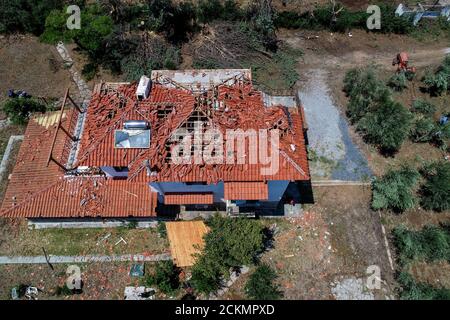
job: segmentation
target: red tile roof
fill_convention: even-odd
[[[121,86],[114,90],[96,92],[93,97],[89,108],[80,150],[79,165],[94,166],[128,166],[130,170],[130,179],[138,181],[168,181],[217,183],[221,181],[309,180],[309,172],[303,128],[302,117],[297,109],[287,109],[283,107],[265,107],[260,92],[253,89],[251,83],[233,86],[219,86],[214,97],[196,96],[187,90],[175,88],[170,89],[154,82],[149,99],[139,102],[135,98],[135,84]],[[178,128],[190,117],[194,110],[205,113],[208,119],[208,126],[216,128],[225,133],[227,129],[279,129],[283,133],[280,139],[281,152],[280,156],[279,171],[273,175],[261,175],[261,168],[266,166],[258,164],[222,164],[216,165],[200,164],[178,165],[168,162],[165,146],[174,130]],[[114,129],[122,129],[124,120],[147,120],[151,125],[151,144],[149,149],[114,149]],[[172,107],[172,111],[164,118],[158,117],[158,110],[168,106]],[[152,169],[157,174],[149,177],[146,172],[145,161],[149,161]],[[215,100],[220,108],[212,110],[211,105],[204,102]]]
[[[24,135],[24,140],[21,145],[15,165],[3,200],[2,209],[10,208],[15,203],[19,203],[31,196],[33,194],[53,183],[63,176],[64,172],[56,163],[50,162],[48,168],[47,165],[48,156],[51,148],[51,142],[55,133],[59,115],[59,112],[50,112],[45,114],[37,114],[30,120]],[[59,130],[52,155],[60,162],[64,164],[67,160],[67,144],[69,140],[63,132]],[[62,125],[65,129],[69,127],[69,123],[72,118],[72,110],[68,110],[63,114]]]
[[[268,200],[268,187],[267,183],[261,182],[224,182],[224,200]]]
[[[3,212],[2,215],[6,217],[51,218],[103,217],[101,218],[113,217],[141,217],[156,216],[155,209],[157,202],[157,194],[150,191],[148,184],[142,183],[130,183],[125,180],[117,180],[107,179],[103,177],[67,177],[58,179],[59,181],[40,191],[31,198]]]
[[[109,166],[128,167],[130,171],[128,180],[111,180],[98,176],[81,177],[65,176],[63,170],[52,162],[46,165],[57,123],[57,113],[36,116],[29,122],[2,206],[0,215],[11,217],[134,217],[154,216],[158,195],[150,190],[148,183],[154,181],[177,182],[205,182],[210,183],[225,182],[225,195],[226,199],[263,200],[268,198],[267,180],[309,180],[309,172],[304,135],[303,115],[301,111],[280,106],[265,108],[261,93],[254,89],[250,83],[241,81],[232,86],[220,85],[209,91],[199,94],[180,87],[168,88],[156,82],[152,86],[149,99],[137,101],[135,96],[136,84],[122,84],[114,88],[102,87],[94,93],[88,108],[76,164],[90,167]],[[184,125],[194,112],[203,115],[204,126],[217,129],[224,133],[228,129],[281,130],[279,168],[275,175],[262,175],[261,169],[268,166],[259,164],[203,164],[175,165],[167,159],[168,153],[173,145],[169,140],[174,130]],[[125,120],[147,120],[151,125],[151,144],[149,149],[114,149],[114,131],[122,128]],[[166,195],[165,204],[207,204],[213,202],[213,194],[178,194]],[[66,164],[72,141],[59,129],[52,154],[62,165]],[[78,114],[72,110],[66,110],[61,124],[68,132],[73,132]],[[146,172],[151,168],[152,174]]]
[[[169,205],[178,205],[199,204],[214,204],[213,193],[166,193],[164,196],[164,204]]]

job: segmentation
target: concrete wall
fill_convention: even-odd
[[[161,219],[155,218],[137,218],[115,219],[82,218],[76,219],[63,218],[61,219],[42,219],[28,219],[28,227],[31,229],[63,228],[107,228],[124,227],[128,226],[130,222],[136,222],[136,228],[151,228],[156,227],[158,223]]]

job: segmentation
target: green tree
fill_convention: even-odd
[[[446,161],[438,161],[426,166],[423,170],[423,174],[426,180],[420,189],[421,197],[421,203],[424,208],[437,211],[444,211],[450,209],[450,162]]]
[[[47,43],[54,44],[60,41],[67,42],[72,41],[74,35],[74,31],[67,29],[67,15],[65,14],[65,10],[52,10],[46,18],[45,21],[45,31],[41,34],[40,39],[43,42]]]
[[[277,276],[274,270],[267,265],[263,264],[258,266],[251,276],[246,284],[245,289],[247,296],[252,299],[259,300],[276,300],[281,298],[281,293],[278,287],[274,282],[276,280]]]
[[[3,110],[14,124],[26,124],[30,116],[34,112],[46,112],[46,106],[33,98],[28,98],[18,97],[16,98],[11,98],[6,101],[3,106]]]
[[[363,132],[365,140],[371,143],[379,146],[380,150],[384,153],[391,154],[399,150],[403,142],[409,136],[413,118],[410,112],[399,103],[389,99],[390,100],[378,102],[376,107],[372,112],[368,113],[358,122],[357,127],[358,130]]]
[[[202,253],[198,257],[196,262],[192,269],[192,283],[195,289],[199,292],[208,294],[217,290],[220,286],[223,277],[228,277],[230,268],[255,263],[258,254],[262,252],[263,248],[263,229],[261,225],[258,221],[247,219],[230,219],[218,216],[215,216],[207,221],[210,230],[205,236],[205,246]]]
[[[375,179],[372,183],[372,188],[373,192],[372,197],[372,207],[374,210],[385,209],[392,209],[396,211],[402,211],[413,208],[415,206],[416,202],[414,191],[415,186],[419,178],[419,173],[414,169],[404,165],[400,170],[390,170],[381,178]]]
[[[44,26],[46,18],[51,11],[57,9],[63,8],[64,2],[59,0],[2,0],[0,3],[0,33],[27,32],[39,36],[44,30]]]

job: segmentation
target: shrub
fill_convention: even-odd
[[[238,4],[235,0],[225,0],[224,5],[224,10],[223,10],[221,18],[224,20],[230,21],[234,21],[238,20],[243,19],[245,14]]]
[[[278,13],[277,17],[274,22],[276,26],[276,27],[280,28],[295,29],[300,28],[303,24],[301,19],[301,15],[296,12],[288,11],[283,11]]]
[[[423,261],[430,262],[442,260],[443,261],[450,261],[450,233],[446,228],[433,226],[425,226],[421,231],[411,231],[402,226],[393,229],[394,243],[396,247],[399,261],[403,267],[412,261]]]
[[[395,14],[396,9],[394,5],[388,4],[378,4],[381,10],[381,30],[378,31],[382,33],[407,34],[413,30],[413,26],[410,19],[404,17],[400,17]],[[376,32],[379,30],[372,30]]]
[[[275,33],[276,28],[274,21],[277,15],[269,0],[252,0],[248,6],[247,11],[247,19],[252,28],[258,35],[262,43],[265,48],[272,51],[276,51],[278,47],[278,42]]]
[[[146,11],[148,12],[147,27],[154,31],[164,33],[167,39],[173,42],[178,42],[186,40],[189,33],[193,32],[195,28],[195,23],[196,11],[194,5],[190,2],[181,2],[178,4],[174,4],[172,0],[152,0],[147,2],[147,6]]]
[[[66,26],[67,15],[65,9],[52,11],[45,20],[45,30],[40,39],[45,42],[50,43],[55,43],[59,41],[74,41],[79,47],[87,52],[92,63],[101,64],[97,61],[102,61],[105,57],[105,53],[107,52],[106,45],[108,37],[113,33],[114,24],[112,18],[104,14],[102,8],[97,5],[89,5],[81,11],[81,29],[68,30]],[[90,67],[91,71],[94,68]]]
[[[423,79],[423,83],[425,84],[427,90],[431,95],[435,95],[439,96],[443,94],[442,93],[446,91],[448,87],[448,77],[444,72],[440,72],[433,74],[432,72],[428,71],[425,75]]]
[[[433,140],[433,135],[434,137],[436,128],[435,123],[432,118],[420,116],[415,118],[412,128],[410,136],[413,142],[428,142]]]
[[[333,6],[329,5],[317,7],[312,11],[299,14],[295,12],[285,11],[279,13],[275,21],[277,27],[296,29],[298,28],[305,29],[311,29],[316,30],[325,29],[338,32],[344,32],[354,28],[358,28],[365,29],[368,15],[365,11],[351,11],[339,6],[335,8],[335,12],[341,9],[334,19],[333,14]],[[380,30],[370,30],[374,32],[388,33],[407,34],[411,32],[413,28],[410,20],[403,17],[397,17],[395,14],[395,7],[391,5],[379,4],[381,11],[381,16],[382,22]]]
[[[412,105],[412,111],[418,113],[428,116],[433,116],[436,111],[436,107],[432,104],[429,102],[419,99],[418,99],[414,101]]]
[[[400,298],[404,300],[450,300],[450,289],[444,288],[436,288],[427,284],[423,283],[417,283],[409,273],[405,272],[401,272],[397,278],[397,282],[398,281],[402,288],[400,294]]]
[[[30,116],[34,112],[45,112],[47,107],[43,104],[32,98],[17,97],[15,98],[10,98],[5,102],[3,106],[3,110],[14,124],[26,124]]]
[[[83,66],[82,73],[86,79],[87,80],[89,81],[93,79],[98,71],[98,65],[94,63],[87,63],[87,64]]]
[[[165,222],[159,221],[157,225],[157,231],[160,237],[166,239],[167,237],[167,231]]]
[[[391,154],[399,150],[403,142],[409,135],[413,118],[410,112],[400,104],[389,99],[387,100],[378,102],[375,110],[366,114],[357,124],[357,130],[363,132],[365,140],[368,142],[378,146],[382,153]]]
[[[446,123],[448,124],[437,124],[435,130],[435,132],[433,138],[434,143],[443,150],[446,151],[448,150],[448,141],[450,138],[450,123]]]
[[[257,267],[250,277],[246,284],[245,289],[247,296],[252,299],[259,300],[276,300],[281,297],[281,293],[278,288],[276,284],[274,284],[274,280],[276,280],[277,276],[274,270],[267,265],[264,264]]]
[[[396,91],[403,91],[403,89],[407,88],[407,80],[406,76],[404,72],[401,72],[394,74],[388,81],[387,85]]]
[[[73,38],[79,47],[87,51],[92,58],[97,59],[101,57],[103,53],[103,40],[113,32],[114,25],[111,17],[104,15],[100,7],[95,5],[87,6],[86,10],[81,11],[81,29],[75,30]]]
[[[172,261],[161,261],[156,264],[156,268],[155,273],[148,276],[145,281],[147,286],[157,285],[160,291],[164,293],[169,295],[174,293],[180,286],[179,276],[180,270],[174,265]]]
[[[217,216],[207,221],[211,231],[205,237],[205,253],[222,253],[222,263],[229,267],[240,266],[253,263],[258,253],[262,252],[263,246],[263,230],[261,225],[258,221],[247,219],[230,219]]]
[[[420,189],[421,197],[421,203],[424,208],[439,211],[450,210],[450,162],[446,161],[438,161],[427,166],[422,170],[426,180]]]
[[[406,166],[405,166],[398,170],[390,170],[380,179],[375,179],[372,184],[373,193],[372,198],[372,207],[374,210],[385,209],[392,209],[396,211],[403,211],[414,207],[416,203],[414,195],[414,188],[419,178],[419,173],[415,170]]]
[[[197,5],[197,19],[202,23],[206,23],[220,18],[224,12],[224,8],[219,0],[200,0]]]

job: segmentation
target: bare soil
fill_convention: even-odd
[[[129,273],[132,263],[119,262],[115,263],[106,263],[78,264],[81,270],[83,283],[83,293],[68,296],[56,294],[56,288],[64,286],[68,276],[66,272],[68,265],[64,264],[54,264],[54,271],[47,265],[4,265],[0,266],[0,274],[2,274],[2,283],[0,286],[0,299],[10,299],[12,288],[21,284],[36,286],[40,291],[38,295],[38,300],[111,300],[109,299],[119,300],[123,299],[125,286],[136,286],[141,285],[143,278],[130,277]],[[146,272],[151,272],[152,265],[146,263]]]
[[[34,96],[39,96],[51,98],[61,98],[68,86],[72,92],[77,92],[75,85],[72,81],[69,72],[64,69],[61,59],[54,46],[41,43],[36,37],[27,35],[14,35],[16,36],[5,37],[0,39],[0,72],[1,81],[0,82],[0,105],[6,98],[8,89],[24,90]]]
[[[392,294],[393,282],[393,273],[389,265],[381,231],[381,227],[378,215],[370,210],[369,203],[371,193],[369,187],[349,186],[341,187],[322,187],[314,189],[315,204],[305,210],[301,218],[277,219],[267,222],[275,225],[278,231],[275,235],[274,248],[264,254],[261,260],[275,268],[279,276],[278,281],[285,299],[335,299],[330,290],[332,282],[343,277],[354,277],[361,278],[365,284],[367,276],[366,271],[368,266],[375,265],[380,266],[382,278],[385,282],[380,290],[374,290],[375,299],[385,299]],[[234,284],[225,298],[232,299],[245,297],[242,287],[245,283],[245,279]]]

